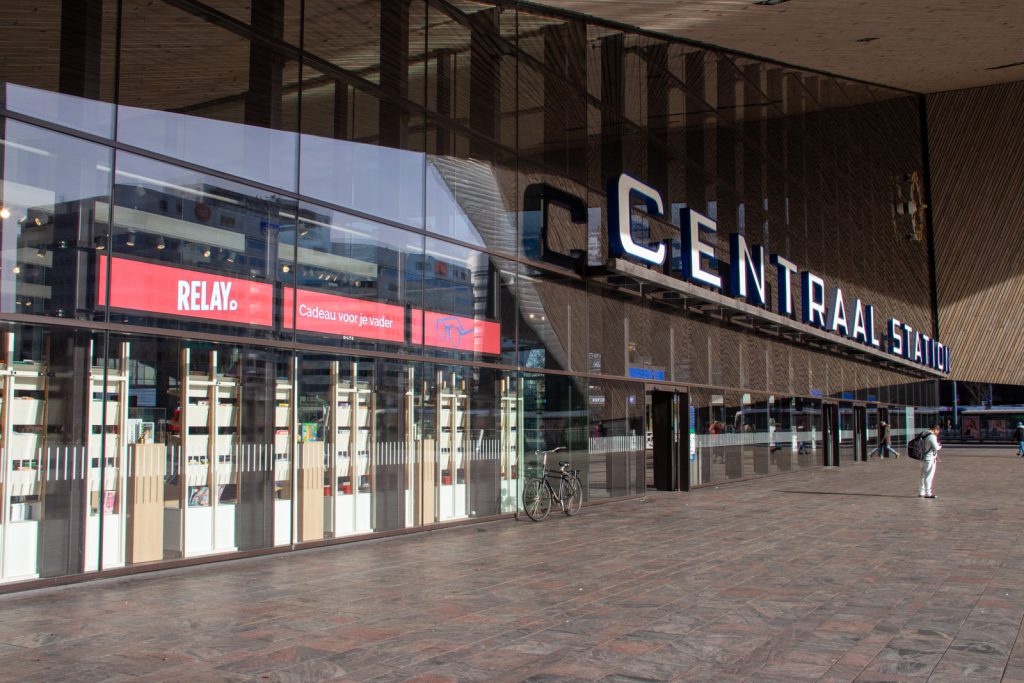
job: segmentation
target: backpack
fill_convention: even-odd
[[[910,440],[908,444],[908,454],[911,459],[919,460],[923,460],[925,456],[927,447],[927,438],[931,433],[930,431],[926,431],[919,434]]]

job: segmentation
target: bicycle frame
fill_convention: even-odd
[[[529,517],[535,521],[539,521],[547,517],[552,501],[557,502],[562,512],[570,516],[577,514],[582,504],[582,483],[576,470],[570,469],[571,463],[567,461],[560,461],[558,470],[547,468],[547,454],[565,451],[564,446],[548,451],[538,451],[534,454],[542,457],[541,462],[529,463],[533,467],[539,466],[539,471],[526,480],[523,493],[523,506]],[[537,502],[546,498],[548,503],[538,508],[533,507]],[[558,486],[553,486],[553,480],[557,478]],[[538,496],[538,490],[544,494]]]

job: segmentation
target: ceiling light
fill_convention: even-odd
[[[281,268],[282,272],[287,273],[290,271],[290,266],[287,264],[282,264]]]
[[[37,249],[36,253],[37,257],[41,258],[45,258],[47,251],[46,247],[44,245],[40,245]]]
[[[202,255],[205,258],[209,258],[211,255],[211,247],[207,246],[203,248]]]
[[[237,258],[237,254],[233,251],[228,251],[225,260],[229,263],[234,263]]]
[[[166,248],[166,244],[165,240],[163,236],[159,236],[157,241],[156,248],[158,250],[163,250]]]
[[[101,251],[105,249],[106,243],[106,237],[103,235],[98,235],[94,241],[96,250]]]
[[[12,272],[15,274],[20,274],[21,270],[20,266],[19,265],[15,265],[14,267],[13,265]]]
[[[1,208],[0,209],[0,218],[6,219],[10,217],[10,210],[5,207]]]
[[[130,247],[134,247],[136,243],[136,235],[135,231],[131,230],[128,234],[126,241],[126,246]]]

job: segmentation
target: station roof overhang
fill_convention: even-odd
[[[830,353],[925,379],[946,379],[945,373],[888,353],[882,350],[800,322],[779,314],[647,267],[619,258],[610,258],[603,269],[588,272],[589,279],[600,281],[611,287],[628,290],[643,296],[738,329],[822,352]]]

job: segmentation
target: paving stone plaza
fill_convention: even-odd
[[[789,474],[739,484],[586,507],[575,519],[554,515],[543,523],[508,520],[282,555],[106,580],[1,597],[0,681],[108,681],[135,680],[217,681],[619,681],[640,680],[723,681],[870,681],[1024,680],[1024,655],[1019,640],[1024,609],[1024,553],[1020,483],[1024,465],[1011,448],[953,448],[943,451],[932,501],[917,498],[917,463],[904,458]]]

